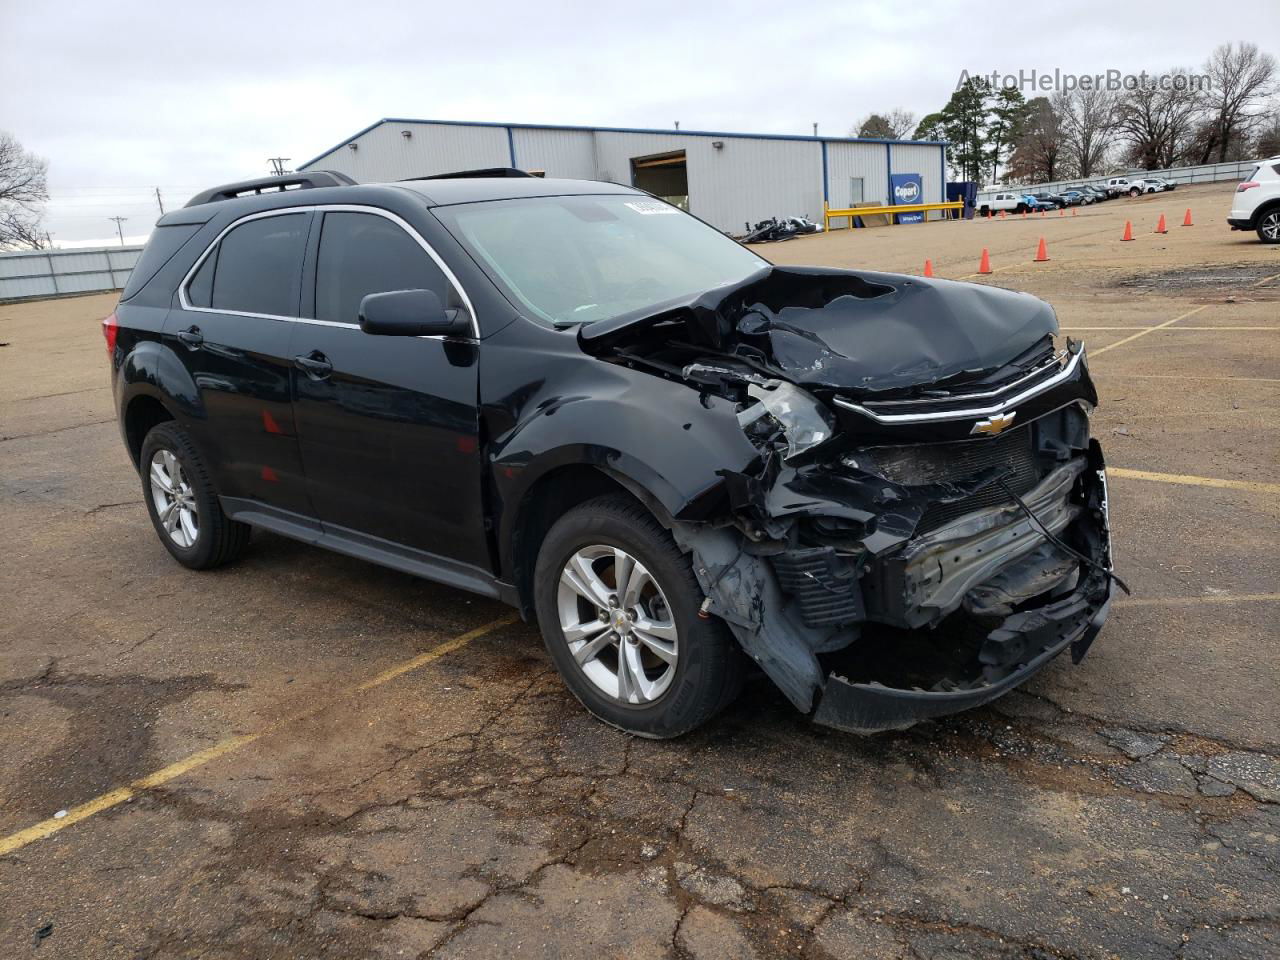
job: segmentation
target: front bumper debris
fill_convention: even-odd
[[[827,678],[813,721],[819,724],[862,734],[905,728],[921,721],[964,711],[989,702],[1028,680],[1070,646],[1073,664],[1080,663],[1107,619],[1112,593],[1112,581],[1104,572],[1112,567],[1105,467],[1097,441],[1091,441],[1085,480],[1085,503],[1076,521],[1082,539],[1088,544],[1087,554],[1102,569],[1082,567],[1080,584],[1068,595],[1037,607],[1013,613],[988,634],[980,649],[981,672],[967,682],[946,684],[950,689],[895,688],[874,682],[852,682],[834,672]]]
[[[1070,645],[1073,662],[1079,663],[1101,629],[1108,613],[1111,596],[1110,581],[1099,575],[1096,582],[1087,582],[1069,597],[1036,609],[1014,614],[994,633],[1015,639],[1026,652],[1023,664],[996,683],[979,683],[968,689],[943,690],[897,689],[874,683],[852,683],[834,673],[828,677],[813,721],[821,725],[861,734],[906,728],[924,720],[964,711],[989,702],[1027,681]]]

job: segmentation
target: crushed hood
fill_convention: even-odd
[[[859,393],[891,391],[972,380],[1004,367],[1058,331],[1052,307],[1033,296],[975,284],[864,271],[775,266],[765,268],[742,281],[675,302],[586,325],[578,333],[584,351],[598,355],[615,346],[637,342],[665,327],[691,345],[745,361],[757,368],[805,387]]]

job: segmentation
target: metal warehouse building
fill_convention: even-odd
[[[891,174],[918,174],[923,193],[918,202],[945,201],[945,147],[944,143],[693,131],[395,119],[382,119],[298,168],[339,170],[360,182],[382,182],[470,169],[513,167],[551,177],[603,180],[632,185],[675,202],[724,231],[739,233],[745,224],[776,216],[802,215],[821,221],[825,201],[833,208],[892,201]]]

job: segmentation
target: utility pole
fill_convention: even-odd
[[[155,189],[155,194],[161,217],[164,217],[165,212],[160,188],[157,186]]]
[[[268,161],[271,165],[273,174],[279,176],[284,175],[285,171],[284,166],[291,158],[283,157],[268,158]]]
[[[121,246],[124,246],[124,242],[122,230],[122,223],[129,219],[128,217],[114,216],[116,217],[106,218],[113,221],[116,223]]]
[[[814,121],[813,125],[813,136],[817,137],[818,133],[818,123]]]
[[[680,123],[678,120],[674,121],[674,128],[677,132],[678,131],[680,127]]]

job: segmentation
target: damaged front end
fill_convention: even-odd
[[[689,555],[706,598],[703,610],[723,619],[743,646],[798,709],[825,725],[862,733],[893,729],[986,703],[1027,679],[1069,646],[1079,663],[1106,618],[1112,587],[1105,469],[1099,445],[1089,437],[1088,416],[1097,400],[1079,344],[1055,352],[1056,319],[1046,304],[1026,295],[963,284],[829,270],[772,268],[733,286],[648,314],[592,324],[579,336],[585,351],[736,401],[739,425],[759,454],[745,469],[720,471],[719,508],[692,521],[676,516],[672,534]]]

